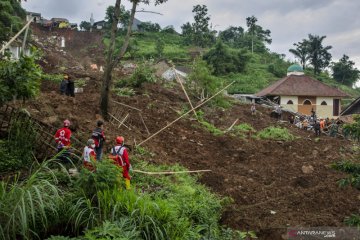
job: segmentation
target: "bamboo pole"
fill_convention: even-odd
[[[22,29],[12,38],[1,48],[0,52],[3,53],[6,48],[22,33],[31,23],[33,21],[34,17],[32,17]]]
[[[149,136],[150,134],[150,133],[147,127],[147,125],[146,125],[141,113],[139,112],[140,117],[144,126],[145,126],[146,130],[148,133]]]
[[[118,128],[122,127],[120,126],[124,124],[124,123],[127,119],[129,115],[129,113],[127,113],[127,114],[123,119],[118,126]]]
[[[136,110],[141,112],[142,110],[139,109],[126,104],[118,102],[114,100],[112,100],[113,102],[126,107]]]
[[[240,119],[236,119],[230,127],[228,128],[226,132],[230,131],[238,121]]]
[[[114,116],[112,114],[108,113],[108,115],[109,115],[115,120],[120,123],[122,122]],[[124,125],[127,129],[131,130],[128,126],[123,123],[121,124]],[[114,122],[113,125],[115,125]]]
[[[175,174],[192,173],[207,172],[211,172],[211,170],[201,170],[185,171],[180,171],[176,172],[172,171],[158,172],[149,172],[138,170],[133,170],[133,172],[141,173],[149,175],[158,175]]]
[[[179,117],[161,129],[143,141],[136,146],[139,146],[146,142],[164,130],[176,122],[181,119],[192,111],[200,107],[213,98],[218,95],[223,91],[233,84],[236,81],[233,81],[214,95],[203,102],[191,110],[190,110]]]
[[[197,117],[196,111],[195,111],[190,99],[187,93],[187,92],[184,87],[181,81],[181,80],[178,75],[174,66],[172,68],[175,74],[177,80],[180,84],[183,91],[184,92],[187,99],[190,105],[192,110],[196,117]]]

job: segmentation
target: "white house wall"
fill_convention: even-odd
[[[333,118],[333,99],[335,98],[329,97],[317,97],[316,100],[316,105],[317,103],[316,109],[316,113],[318,117],[331,118]],[[328,105],[321,105],[321,104],[324,100],[327,104]]]
[[[337,118],[333,116],[333,99],[335,98],[329,97],[316,97],[316,113],[318,117],[329,118]],[[296,112],[298,112],[298,104],[299,104],[298,100],[298,96],[281,96],[280,99],[280,104],[283,108]],[[292,104],[287,104],[290,99],[294,103]],[[328,105],[321,105],[321,104],[324,100],[327,104]]]
[[[298,111],[298,97],[296,96],[281,96],[280,99],[280,104],[283,108],[296,112]],[[293,103],[294,104],[287,104],[290,99]]]

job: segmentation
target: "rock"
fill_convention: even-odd
[[[182,140],[186,140],[188,138],[186,136],[182,136]]]
[[[311,174],[314,170],[313,166],[309,165],[307,166],[303,165],[302,168],[302,172],[305,174]]]

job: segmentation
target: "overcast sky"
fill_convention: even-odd
[[[181,32],[181,25],[187,22],[193,22],[193,6],[197,4],[207,5],[213,29],[218,30],[223,30],[230,26],[241,26],[246,29],[246,17],[254,15],[258,20],[258,24],[264,28],[270,30],[273,43],[267,47],[274,52],[286,54],[290,60],[294,57],[287,51],[296,43],[312,34],[326,37],[323,43],[334,47],[330,50],[334,61],[339,59],[344,54],[348,55],[352,61],[356,61],[356,66],[360,70],[360,19],[359,15],[360,9],[360,0],[354,0],[250,0],[169,0],[164,4],[156,7],[141,5],[137,8],[158,12],[162,14],[137,13],[136,18],[142,21],[150,21],[158,23],[163,27],[173,25],[177,31]],[[79,23],[84,20],[89,21],[92,12],[96,21],[104,19],[106,7],[114,4],[116,0],[29,0],[22,5],[26,10],[41,13],[44,18],[61,17],[67,18],[72,22]],[[129,1],[122,0],[126,8],[130,8]]]

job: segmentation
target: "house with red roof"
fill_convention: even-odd
[[[318,117],[324,117],[335,118],[339,116],[341,111],[341,99],[348,96],[346,93],[336,88],[329,86],[322,82],[305,75],[301,65],[295,64],[288,68],[287,76],[277,81],[268,87],[255,94],[260,97],[266,97],[278,103],[283,108],[306,115],[311,115],[311,110],[315,111]]]

